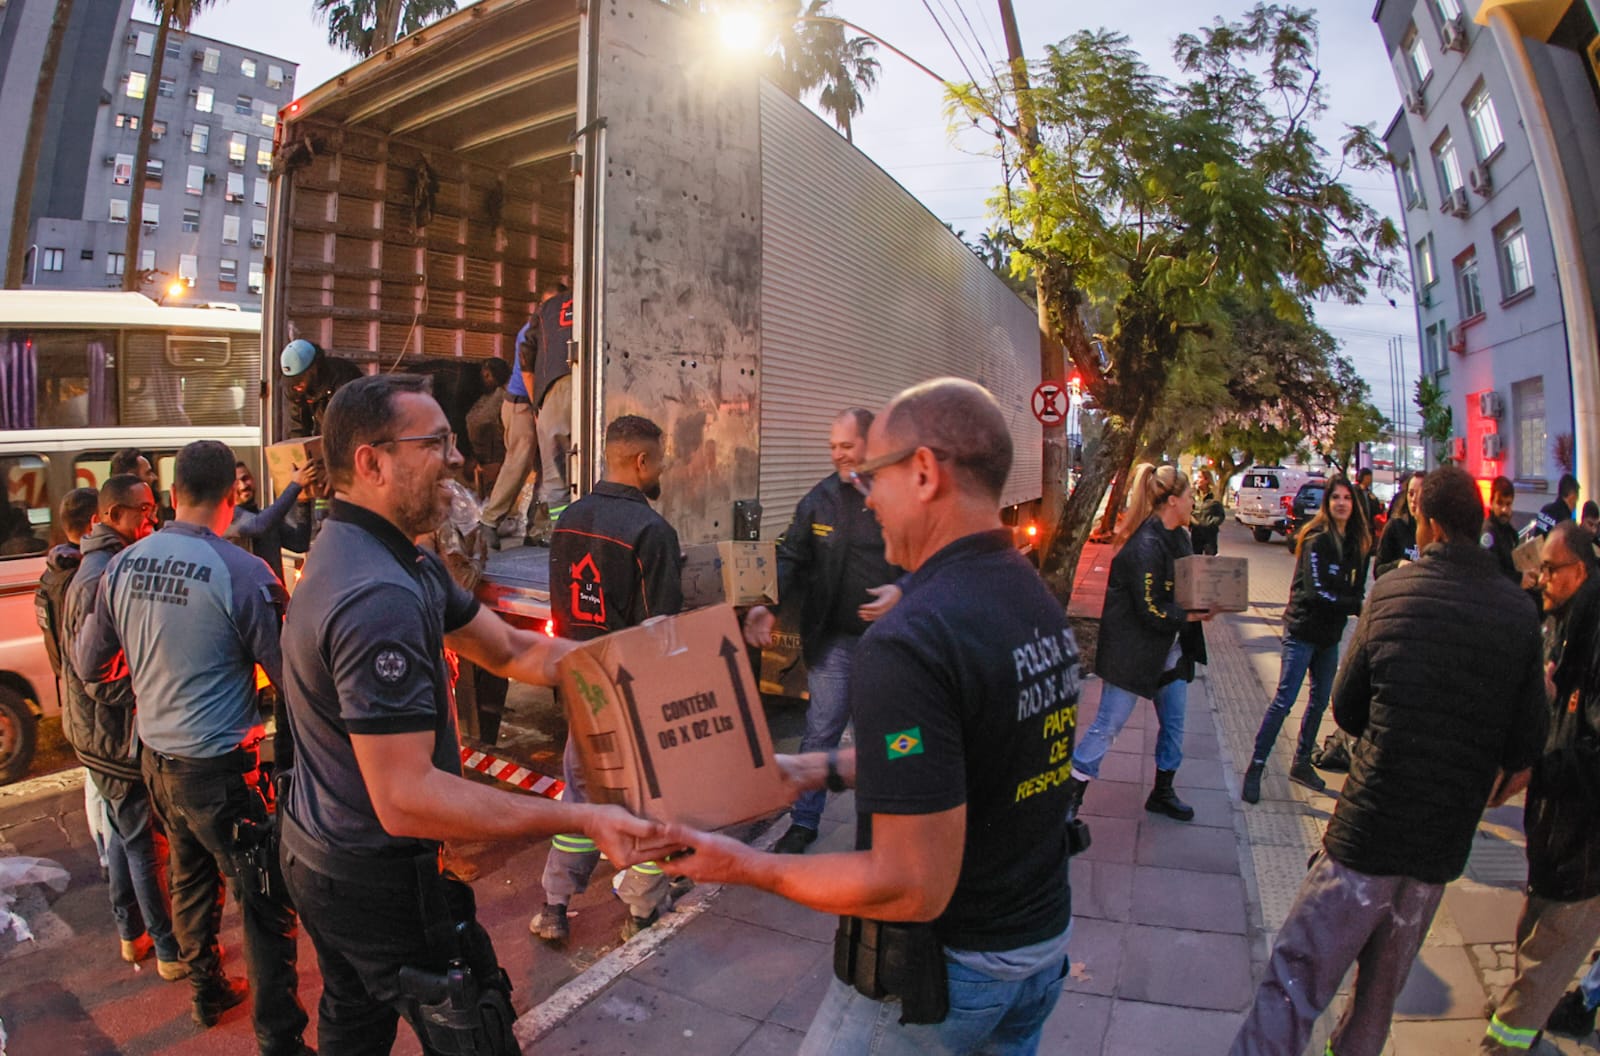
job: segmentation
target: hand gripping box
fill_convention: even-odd
[[[1243,558],[1201,555],[1182,557],[1176,561],[1174,590],[1177,603],[1186,610],[1208,609],[1225,612],[1243,612],[1249,607],[1248,560]]]
[[[791,804],[773,755],[771,740],[734,611],[721,605],[661,618],[590,641],[561,659],[559,670],[562,697],[592,803],[618,803],[640,816],[706,828],[722,827],[777,811]]]
[[[264,450],[268,469],[275,493],[280,494],[293,482],[295,472],[298,467],[322,456],[321,440],[320,435],[277,442],[266,446]]]
[[[691,546],[685,550],[682,583],[685,609],[690,609],[725,603],[738,606],[769,605],[778,603],[775,543],[754,541],[722,541]]]

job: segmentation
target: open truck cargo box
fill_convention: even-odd
[[[402,364],[471,387],[456,368],[488,355],[510,359],[514,338],[548,283],[570,276],[574,291],[574,481],[582,492],[598,478],[603,425],[622,413],[647,414],[666,430],[668,459],[660,508],[686,545],[749,536],[734,504],[760,505],[759,536],[776,540],[804,492],[829,471],[825,445],[831,418],[850,405],[876,408],[905,386],[945,373],[971,378],[992,389],[1010,419],[1018,456],[1003,502],[1024,503],[1040,494],[1040,435],[1027,401],[1040,373],[1036,314],[912,196],[819,118],[722,52],[696,16],[647,0],[514,0],[480,0],[324,84],[282,111],[275,165],[265,347],[303,336],[375,370]],[[543,605],[536,553],[492,559],[485,589],[503,604]]]

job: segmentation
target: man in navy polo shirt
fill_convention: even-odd
[[[1061,606],[1018,552],[999,518],[999,499],[1012,463],[1012,442],[1001,410],[987,390],[947,377],[924,383],[898,395],[870,429],[866,458],[854,475],[882,526],[887,560],[910,571],[900,604],[867,630],[856,653],[849,694],[857,748],[780,758],[795,788],[856,788],[858,820],[856,851],[802,856],[760,853],[735,840],[673,826],[667,836],[693,850],[670,861],[668,869],[698,879],[749,884],[842,918],[834,964],[853,968],[833,983],[808,1031],[800,1053],[1034,1053],[1066,971],[1069,922],[1067,787],[1079,685],[1078,651]],[[896,946],[910,958],[902,963],[875,953]]]

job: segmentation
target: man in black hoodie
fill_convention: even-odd
[[[108,846],[111,897],[125,961],[135,962],[155,951],[159,976],[170,982],[187,976],[172,929],[169,905],[161,882],[162,854],[148,795],[140,773],[133,693],[123,665],[124,677],[114,681],[86,684],[72,662],[73,644],[94,607],[99,581],[116,552],[155,531],[157,504],[150,486],[131,473],[111,476],[99,491],[98,522],[82,540],[82,559],[64,598],[62,613],[63,730],[107,804],[111,835]]]

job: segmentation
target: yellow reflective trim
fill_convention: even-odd
[[[552,837],[552,845],[557,849],[574,853],[587,853],[597,850],[597,846],[593,840],[585,837],[561,834]]]
[[[642,875],[662,875],[662,870],[658,864],[653,862],[645,862],[632,866],[632,870]]]
[[[1487,1033],[1496,1042],[1507,1047],[1522,1050],[1530,1050],[1540,1031],[1534,1028],[1518,1028],[1500,1021],[1497,1014],[1491,1017]]]

